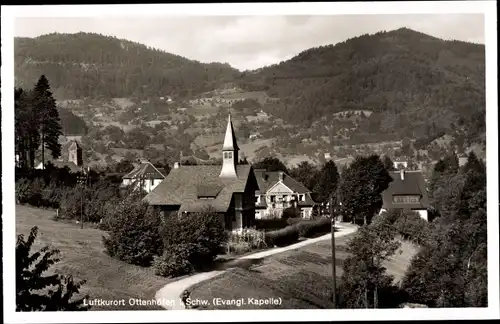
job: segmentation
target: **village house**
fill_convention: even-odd
[[[154,166],[148,161],[142,161],[130,172],[124,176],[122,184],[125,186],[134,186],[143,190],[149,193],[161,183],[166,177]]]
[[[36,164],[35,169],[45,169],[49,163],[58,168],[63,168],[67,167],[73,173],[77,173],[82,171],[84,167],[83,158],[83,153],[82,149],[76,140],[72,140],[70,144],[64,143],[62,150],[63,151],[67,148],[67,158],[66,157],[66,152],[63,152],[62,153],[60,159],[54,159],[50,156],[46,156],[43,162],[41,160]]]
[[[301,217],[310,219],[312,212],[314,202],[311,196],[311,192],[303,185],[282,171],[268,172],[264,169],[255,169],[255,174],[260,189],[255,194],[255,205],[256,203],[255,217],[258,219],[266,218],[281,217],[284,209],[291,207],[300,208]]]
[[[404,158],[398,157],[393,162],[394,169],[398,170],[404,168],[404,169],[408,168],[408,160]]]
[[[383,201],[383,205],[380,213],[394,209],[409,209],[418,213],[422,219],[428,221],[428,214],[429,202],[424,178],[421,171],[412,171],[398,170],[400,171],[390,172],[390,174],[393,179],[388,188],[382,193]]]
[[[255,217],[255,193],[259,187],[252,166],[238,164],[238,158],[239,148],[236,141],[233,125],[229,116],[224,140],[222,148],[222,165],[182,165],[176,162],[174,167],[165,179],[144,198],[150,205],[157,206],[164,218],[171,213],[177,214],[202,212],[209,210],[218,214],[226,229],[236,231],[253,226]]]

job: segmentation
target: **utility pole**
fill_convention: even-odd
[[[332,292],[333,292],[332,296],[333,308],[337,308],[336,301],[336,266],[335,245],[335,235],[334,237],[335,229],[335,220],[334,209],[333,202],[334,204],[333,196],[331,196],[330,199],[330,206],[331,228],[331,234],[332,256]]]
[[[81,187],[81,208],[81,212],[80,219],[81,229],[83,229],[83,206],[84,192],[84,188],[85,188],[87,183],[86,183],[88,179],[83,173],[85,173],[85,172],[82,166],[82,175],[79,175],[78,177],[78,181]]]

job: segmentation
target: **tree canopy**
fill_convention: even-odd
[[[366,157],[358,156],[342,174],[338,189],[339,198],[342,204],[341,207],[342,213],[346,218],[366,224],[370,223],[372,217],[378,213],[381,208],[383,203],[382,196],[382,192],[387,189],[392,179],[378,155],[373,155]]]

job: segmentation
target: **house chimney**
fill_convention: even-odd
[[[402,169],[400,171],[401,180],[404,180],[405,171],[406,170]]]
[[[284,176],[284,172],[283,171],[279,171],[279,180],[282,181],[283,181]]]
[[[175,162],[174,165],[174,169],[178,169],[180,167],[180,163],[179,162]]]

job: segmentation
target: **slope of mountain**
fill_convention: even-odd
[[[397,137],[422,137],[430,132],[449,131],[458,121],[468,123],[483,118],[485,113],[485,46],[457,41],[446,41],[402,27],[394,31],[377,33],[373,35],[363,35],[338,44],[309,49],[287,61],[248,73],[239,80],[243,88],[254,90],[265,90],[269,96],[282,98],[284,105],[274,107],[272,112],[289,122],[308,126],[324,117],[328,123],[333,113],[351,110],[369,110],[373,112],[360,126],[361,133],[370,138],[370,133],[383,133]]]
[[[47,75],[57,99],[78,99],[89,98],[108,101],[112,98],[153,98],[173,96],[179,107],[161,105],[162,112],[153,106],[153,99],[142,112],[153,110],[147,120],[154,120],[154,115],[167,114],[182,106],[205,112],[232,105],[235,112],[247,113],[236,106],[243,97],[260,99],[254,110],[262,110],[270,116],[285,122],[251,125],[267,138],[277,139],[276,146],[292,151],[312,144],[303,143],[309,139],[328,150],[330,146],[416,139],[420,149],[426,149],[429,143],[444,134],[451,135],[457,143],[451,144],[468,147],[474,143],[484,145],[485,123],[485,58],[484,45],[443,40],[408,29],[402,29],[356,37],[337,44],[308,49],[288,61],[256,70],[242,73],[226,64],[204,64],[128,41],[96,34],[52,34],[33,38],[16,38],[15,43],[15,71],[17,86],[31,87],[41,74]],[[357,111],[365,111],[361,117],[338,118]],[[202,100],[177,100],[198,98],[203,93],[209,97]],[[244,89],[232,95],[225,93],[236,88]],[[190,128],[191,124],[185,124],[182,129]],[[211,127],[206,122],[202,128]]]
[[[34,38],[15,38],[15,68],[16,86],[31,87],[42,73],[51,81],[52,90],[58,99],[79,99],[87,97],[95,98],[168,96],[175,97],[184,97],[212,90],[227,80],[233,79],[239,72],[227,64],[215,63],[205,64],[155,49],[130,41],[89,33],[65,34],[54,33]]]

